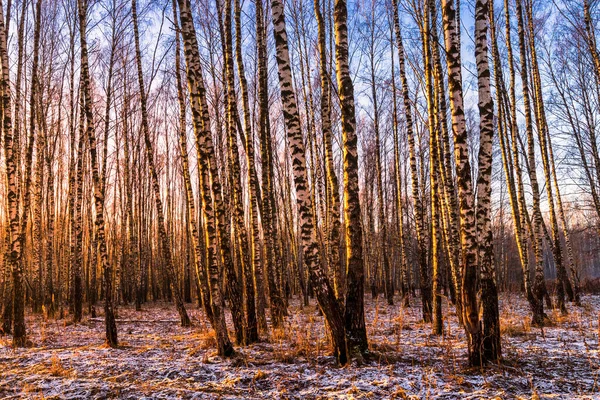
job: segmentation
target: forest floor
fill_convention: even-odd
[[[143,398],[252,399],[256,398],[317,399],[321,398],[370,399],[398,398],[479,399],[600,398],[598,340],[600,312],[600,296],[583,296],[583,307],[568,306],[570,313],[567,317],[551,311],[552,326],[541,329],[531,327],[527,305],[523,297],[502,295],[501,299],[502,337],[504,363],[481,370],[466,368],[465,336],[452,311],[444,322],[445,334],[440,337],[431,335],[430,325],[422,323],[419,302],[413,301],[412,307],[388,306],[384,299],[366,301],[366,317],[369,340],[374,359],[341,368],[335,365],[324,331],[323,320],[313,305],[301,308],[297,299],[291,302],[285,331],[271,332],[269,339],[257,344],[239,348],[236,358],[224,360],[216,356],[213,335],[199,309],[187,306],[195,326],[191,328],[180,328],[174,307],[166,303],[146,304],[140,313],[128,306],[120,307],[118,324],[120,347],[113,350],[103,345],[104,328],[102,319],[93,320],[85,316],[82,323],[74,325],[65,320],[44,320],[42,316],[26,316],[31,348],[13,350],[9,337],[0,338],[0,398],[80,399],[85,398]]]

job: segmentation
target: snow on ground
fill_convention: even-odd
[[[464,334],[452,311],[445,321],[445,336],[432,336],[430,325],[422,323],[419,303],[414,299],[411,307],[388,306],[384,299],[366,301],[366,320],[373,358],[341,368],[335,365],[323,328],[323,319],[312,305],[301,309],[298,300],[292,301],[286,330],[269,333],[269,339],[251,346],[239,348],[236,358],[224,360],[216,356],[213,336],[201,312],[188,306],[194,324],[192,328],[180,328],[174,306],[164,303],[147,304],[140,313],[128,306],[120,308],[118,321],[120,349],[111,349],[103,345],[103,322],[85,317],[83,323],[74,325],[65,320],[45,320],[40,316],[27,316],[31,348],[12,349],[9,337],[0,338],[0,398],[91,399],[117,398],[188,399],[255,399],[262,398],[307,399],[339,398],[350,399],[453,399],[574,398],[587,399],[600,398],[598,340],[600,312],[600,296],[584,296],[583,307],[570,306],[568,317],[551,312],[552,326],[541,329],[531,327],[526,302],[521,296],[501,296],[501,308],[504,363],[484,369],[467,369]]]

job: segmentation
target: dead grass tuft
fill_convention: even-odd
[[[272,340],[276,342],[279,342],[288,339],[287,334],[284,328],[273,328],[272,331]]]
[[[524,321],[520,323],[511,321],[512,322],[507,322],[501,323],[501,334],[506,336],[513,337],[525,336],[530,333],[531,329],[530,324]]]
[[[23,386],[22,391],[24,393],[33,393],[40,392],[41,390],[39,387],[33,384],[29,383],[25,383]]]
[[[511,337],[516,337],[525,336],[531,332],[531,322],[529,318],[525,318],[515,313],[510,312],[501,316],[500,327],[501,335],[505,335]]]
[[[403,388],[398,386],[395,391],[391,394],[391,398],[394,399],[403,399],[401,400],[409,399],[409,396],[408,396]]]
[[[55,355],[53,355],[50,360],[51,361],[51,365],[48,371],[49,371],[50,375],[57,377],[68,377],[72,375],[73,370],[64,367],[59,357]]]
[[[187,353],[191,356],[196,356],[202,353],[206,353],[206,350],[215,349],[217,346],[216,337],[214,332],[215,331],[211,330],[194,335],[196,340],[198,344],[189,348]]]
[[[278,351],[274,353],[274,359],[282,363],[288,364],[292,364],[295,363],[296,357],[298,355],[300,355],[296,352],[289,351],[283,350],[285,351]]]
[[[261,370],[257,370],[253,378],[253,381],[259,381],[268,378],[268,373],[265,372]]]
[[[381,353],[392,353],[397,352],[397,347],[396,347],[390,343],[372,342],[371,341],[370,346],[371,350]]]

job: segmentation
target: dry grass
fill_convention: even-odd
[[[31,393],[35,393],[40,391],[40,388],[36,385],[34,385],[30,383],[25,383],[23,386],[22,392],[30,394]]]
[[[263,380],[268,378],[268,373],[264,371],[260,370],[259,370],[254,374],[253,381],[258,381]]]
[[[395,391],[391,394],[391,398],[394,399],[400,399],[405,400],[410,398],[406,393],[404,389],[400,387],[397,387]]]
[[[402,399],[451,398],[531,398],[535,392],[540,398],[573,398],[572,393],[594,396],[599,391],[595,383],[600,373],[598,348],[600,297],[584,296],[585,307],[569,306],[569,316],[547,311],[554,324],[543,331],[531,326],[529,310],[523,297],[502,295],[501,300],[501,328],[503,336],[503,355],[507,361],[484,370],[466,368],[464,331],[459,325],[450,305],[444,300],[444,336],[431,335],[431,325],[422,322],[420,302],[414,299],[411,306],[404,306],[399,298],[393,307],[380,297],[379,302],[365,298],[367,330],[372,354],[343,368],[337,368],[331,354],[331,345],[324,326],[324,319],[313,305],[300,308],[299,301],[292,301],[284,327],[262,334],[262,341],[246,347],[236,346],[237,356],[231,359],[216,357],[216,340],[200,310],[189,310],[195,326],[188,328],[151,321],[177,319],[173,305],[148,304],[144,310],[144,324],[120,324],[119,341],[131,345],[114,349],[100,345],[104,339],[103,324],[87,320],[81,324],[65,325],[63,320],[47,320],[42,316],[28,316],[28,332],[36,347],[25,349],[12,349],[9,337],[0,338],[8,346],[0,349],[4,369],[0,375],[0,397],[27,398],[62,396],[72,398],[136,398],[143,396],[166,398],[188,398],[199,394],[208,398],[381,398]],[[141,319],[132,307],[120,307],[123,319]],[[233,324],[227,315],[229,328]]]
[[[325,348],[328,352],[330,347],[325,338],[320,338],[315,335],[315,328],[317,323],[317,317],[315,317],[315,309],[311,307],[304,307],[299,312],[306,318],[301,321],[294,319],[283,328],[272,329],[271,341],[274,346],[273,351],[273,355],[275,359],[283,363],[289,364],[294,362],[298,358],[314,359],[321,355]]]
[[[501,335],[511,337],[521,337],[526,336],[531,333],[532,328],[531,321],[529,317],[523,318],[523,315],[517,314],[511,307],[508,312],[502,313],[500,317],[500,327]]]
[[[213,330],[194,334],[192,340],[193,345],[188,349],[188,354],[191,356],[195,356],[200,355],[204,353],[208,350],[215,349],[217,345],[216,336]]]
[[[48,370],[51,376],[58,377],[71,377],[73,370],[64,367],[61,360],[57,355],[53,355],[50,360],[51,364]]]

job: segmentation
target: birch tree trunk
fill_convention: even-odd
[[[227,111],[228,122],[227,129],[228,162],[233,203],[233,216],[235,232],[239,239],[239,258],[242,265],[242,270],[245,292],[245,324],[243,337],[237,339],[238,343],[251,343],[256,341],[258,337],[252,267],[253,260],[244,218],[244,209],[239,156],[239,152],[237,144],[237,128],[240,124],[237,106],[237,100],[235,90],[235,81],[233,59],[232,21],[231,0],[225,0],[224,33],[224,53]]]
[[[266,325],[266,321],[259,322],[256,320],[264,319],[265,306],[261,296],[255,294],[264,288],[263,281],[260,238],[259,211],[260,188],[255,167],[254,142],[254,137],[251,124],[251,114],[248,97],[248,89],[242,53],[242,39],[241,6],[239,0],[234,0],[234,13],[236,36],[235,49],[242,99],[244,127],[238,129],[246,154],[248,186],[248,193],[250,205],[248,210],[250,223],[249,248],[252,263],[248,265],[245,281],[246,293],[252,293],[252,297],[246,297],[247,311],[246,316],[247,330],[246,343],[253,343],[259,340],[258,328],[261,324]]]
[[[216,170],[214,150],[210,130],[210,121],[205,97],[206,93],[203,81],[201,62],[196,34],[189,0],[178,0],[180,24],[187,70],[187,76],[196,144],[198,154],[202,205],[205,224],[204,235],[207,251],[208,272],[211,294],[211,305],[213,316],[213,327],[216,333],[218,353],[222,356],[230,356],[235,353],[228,334],[223,309],[223,298],[220,286],[221,277],[219,272],[218,257],[226,255],[231,264],[231,255],[225,253],[231,249],[222,247],[229,244],[227,239],[221,241],[221,255],[218,246],[218,230],[222,224],[217,220],[223,216],[223,206],[220,196],[220,181]],[[239,292],[230,293],[231,302],[241,306]],[[230,284],[237,286],[237,281],[235,275],[228,277]],[[240,315],[234,315],[234,323],[240,324]],[[230,264],[225,268],[232,268]]]
[[[136,62],[140,95],[140,101],[142,117],[142,128],[148,165],[150,170],[151,180],[158,220],[158,228],[161,247],[175,302],[180,318],[181,325],[184,327],[190,326],[191,322],[187,313],[181,294],[177,276],[172,259],[170,240],[165,225],[165,221],[162,201],[160,191],[158,176],[154,161],[154,152],[150,136],[147,109],[146,89],[144,83],[139,37],[137,14],[136,5],[136,0],[132,0],[132,15],[136,57]]]
[[[342,365],[347,362],[346,333],[341,309],[327,276],[319,263],[318,244],[316,239],[315,218],[309,192],[306,165],[305,150],[301,131],[297,105],[293,88],[283,4],[281,0],[272,0],[271,4],[280,88],[289,149],[292,159],[293,177],[295,186],[303,252],[304,262],[309,270],[313,287],[318,299],[319,305],[325,316],[332,337],[336,359]]]
[[[565,291],[573,293],[563,261],[563,255],[561,247],[558,224],[555,207],[553,184],[551,177],[551,163],[548,152],[547,137],[549,137],[549,130],[547,122],[541,85],[542,86],[535,42],[535,34],[533,24],[533,14],[531,1],[526,1],[526,10],[528,30],[528,34],[533,90],[534,94],[533,99],[537,126],[538,140],[541,152],[543,169],[548,201],[549,215],[552,236],[550,241],[557,275],[556,296],[557,294],[557,306],[563,314],[567,314],[565,302]]]
[[[540,207],[540,201],[539,188],[536,170],[533,130],[533,124],[531,114],[531,110],[527,60],[522,5],[522,0],[517,0],[516,5],[521,71],[521,76],[525,119],[527,139],[527,157],[530,169],[529,172],[533,197],[533,225],[531,232],[535,257],[535,276],[532,290],[535,300],[532,324],[542,326],[546,317],[543,310],[543,301],[547,291],[544,278],[544,272],[542,248],[542,226],[543,222]]]
[[[454,134],[456,173],[457,177],[460,218],[460,233],[462,252],[461,268],[462,272],[462,284],[463,322],[466,332],[468,341],[468,357],[470,365],[480,365],[482,360],[481,347],[482,340],[479,321],[479,314],[476,283],[477,277],[477,240],[475,214],[475,200],[472,185],[463,97],[461,68],[460,45],[457,33],[457,26],[460,22],[457,18],[457,11],[453,0],[442,0],[442,16],[447,54],[448,81],[452,119],[452,126]]]
[[[80,105],[79,130],[79,138],[77,146],[77,157],[73,174],[73,197],[72,201],[73,208],[71,226],[72,245],[71,252],[71,266],[72,270],[71,295],[71,304],[73,311],[73,319],[76,323],[81,322],[82,316],[83,291],[82,272],[82,261],[83,257],[82,246],[82,238],[83,234],[82,223],[82,213],[83,191],[84,180],[83,169],[83,161],[85,149],[85,142],[87,139],[85,129],[85,99],[81,90],[79,103]]]
[[[262,0],[257,0],[256,5],[258,69],[259,80],[258,85],[259,109],[260,147],[261,154],[263,195],[261,215],[265,245],[265,258],[271,317],[274,325],[279,327],[285,313],[285,306],[282,296],[275,279],[277,272],[281,265],[277,258],[277,205],[275,199],[274,178],[274,172],[271,130],[269,113],[268,72],[266,33],[264,18],[265,19]]]
[[[505,19],[508,23],[506,28],[505,35],[510,76],[510,85],[508,93],[505,86],[498,44],[496,39],[494,11],[494,7],[489,7],[490,31],[494,69],[498,115],[498,131],[501,154],[509,198],[516,242],[523,276],[523,283],[526,296],[531,308],[535,309],[535,301],[531,289],[529,266],[529,259],[524,219],[525,201],[523,193],[522,175],[520,157],[517,146],[517,139],[519,135],[516,119],[515,73],[510,30],[510,14],[508,10],[508,2],[505,0]]]
[[[439,209],[441,224],[442,242],[446,241],[446,247],[452,280],[451,282],[456,294],[460,294],[462,287],[461,282],[461,272],[459,264],[461,249],[460,249],[456,194],[452,172],[450,141],[447,123],[447,107],[443,75],[442,58],[440,54],[440,43],[437,30],[437,15],[436,2],[429,0],[431,26],[429,30],[431,49],[431,59],[434,82],[434,103],[436,107],[438,136],[437,155],[439,195],[440,204]],[[462,317],[462,303],[461,296],[457,295],[454,301],[459,321]]]
[[[368,351],[368,344],[364,316],[364,274],[361,214],[359,196],[358,156],[353,83],[350,74],[349,65],[347,16],[347,6],[345,0],[335,0],[334,7],[334,19],[336,71],[341,111],[342,127],[343,159],[344,189],[344,212],[346,243],[346,264],[347,284],[345,308],[345,324],[349,350],[352,354],[356,352],[364,353]]]
[[[7,194],[8,216],[10,227],[8,258],[9,266],[12,276],[12,301],[4,306],[12,306],[12,310],[8,310],[12,315],[13,346],[22,347],[26,344],[26,328],[24,314],[23,269],[21,262],[22,252],[22,243],[19,230],[18,198],[17,194],[18,188],[18,178],[17,163],[15,163],[15,154],[19,150],[14,146],[11,113],[12,111],[7,43],[7,32],[5,28],[5,22],[2,2],[0,0],[0,59],[2,66],[2,81],[1,79],[3,120],[2,124],[4,137],[5,161],[5,166],[7,185]]]
[[[179,136],[180,152],[182,159],[182,172],[185,189],[185,195],[186,209],[188,216],[189,229],[191,234],[193,253],[193,260],[197,279],[200,290],[201,302],[209,322],[214,323],[214,319],[211,306],[210,291],[208,284],[206,267],[202,253],[197,223],[196,208],[190,174],[186,132],[186,109],[181,72],[181,49],[179,28],[177,16],[177,8],[176,1],[173,0],[173,20],[175,27],[175,70],[179,111],[179,125],[178,130]]]
[[[404,306],[409,307],[408,275],[407,270],[406,241],[404,237],[404,227],[402,189],[402,174],[400,161],[398,109],[397,102],[397,90],[395,73],[394,46],[394,30],[396,26],[397,11],[395,7],[393,17],[394,23],[390,30],[390,42],[391,52],[390,56],[392,75],[391,81],[392,87],[392,124],[394,147],[394,173],[396,212],[396,223],[398,227],[398,234],[400,253],[400,288],[402,297],[404,301]],[[397,6],[394,2],[393,7]]]
[[[327,220],[328,233],[327,231],[328,252],[328,258],[329,268],[334,271],[334,289],[337,297],[340,302],[343,297],[343,292],[340,259],[340,232],[341,228],[340,215],[340,207],[339,184],[337,175],[335,169],[333,157],[333,149],[331,113],[330,107],[331,97],[330,79],[327,63],[327,50],[325,24],[320,2],[319,0],[314,0],[314,7],[318,28],[319,64],[321,95],[320,105],[321,113],[321,127],[323,138],[325,157],[325,165],[327,181],[328,209]]]
[[[44,263],[44,241],[42,235],[43,228],[42,223],[43,194],[44,178],[44,153],[46,145],[45,132],[41,127],[37,126],[39,116],[35,114],[40,105],[39,97],[40,93],[39,86],[40,86],[38,74],[40,39],[41,9],[41,0],[37,0],[35,7],[35,19],[33,45],[33,57],[31,77],[30,106],[30,112],[29,129],[37,137],[36,146],[36,173],[34,189],[34,203],[33,212],[34,232],[35,240],[33,244],[34,268],[33,272],[32,293],[32,312],[37,313],[41,312],[42,298],[42,271]]]
[[[427,290],[432,290],[432,330],[434,334],[441,335],[443,330],[440,261],[440,231],[439,227],[440,213],[438,174],[439,167],[438,152],[438,132],[440,125],[438,109],[438,95],[434,93],[434,88],[433,49],[437,44],[434,32],[436,28],[432,26],[435,14],[435,5],[433,1],[427,1],[424,8],[424,16],[421,29],[425,79],[425,92],[427,104],[427,125],[429,133],[429,167],[431,211],[431,274],[432,279],[430,281],[428,271],[421,270],[421,288],[427,286]]]
[[[400,30],[397,0],[392,0],[394,9],[394,28],[396,36],[396,46],[398,51],[399,67],[406,124],[408,144],[409,146],[409,159],[411,175],[411,182],[412,196],[414,204],[415,221],[415,225],[417,240],[417,252],[416,257],[419,263],[420,271],[427,271],[427,258],[425,246],[425,241],[423,229],[423,207],[419,191],[419,176],[417,162],[415,143],[415,133],[413,123],[412,103],[410,98],[405,63],[406,63],[404,46]],[[422,311],[424,322],[432,322],[432,296],[431,291],[428,285],[421,285]],[[422,276],[422,280],[428,278]]]
[[[495,278],[491,213],[491,191],[493,138],[494,130],[494,109],[491,91],[490,72],[488,58],[488,32],[489,0],[476,0],[475,7],[475,54],[477,67],[478,85],[478,105],[480,116],[480,145],[478,158],[477,199],[477,226],[479,250],[479,281],[481,294],[480,303],[482,347],[482,363],[498,361],[501,356],[500,323],[498,304],[498,296]]]
[[[118,343],[117,338],[117,330],[114,313],[113,304],[112,275],[112,269],[109,263],[106,244],[104,212],[104,196],[102,192],[102,185],[99,172],[97,155],[94,120],[93,121],[92,101],[87,44],[87,22],[88,4],[87,0],[77,0],[78,12],[81,55],[81,83],[83,94],[85,107],[86,127],[86,135],[88,139],[91,162],[94,192],[95,216],[95,221],[98,238],[98,250],[104,274],[104,287],[105,303],[104,307],[105,317],[105,332],[108,345],[112,347],[117,347]]]

